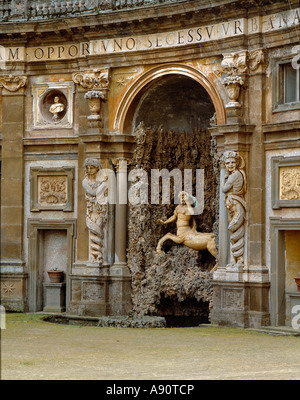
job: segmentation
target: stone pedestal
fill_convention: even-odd
[[[286,324],[291,326],[293,317],[295,317],[298,313],[299,315],[300,303],[300,292],[288,292],[286,293],[287,301],[287,307]],[[295,306],[299,306],[295,309],[294,309]],[[299,319],[298,317],[297,322]]]
[[[131,308],[131,277],[129,269],[125,263],[115,263],[110,270],[109,295],[109,305],[110,303],[109,315],[127,315]]]
[[[257,328],[261,326],[266,326],[270,324],[270,317],[268,308],[269,282],[244,280],[245,276],[239,280],[231,281],[228,273],[224,273],[223,279],[218,281],[214,275],[213,288],[214,288],[213,301],[213,309],[211,319],[211,323],[226,326],[233,326],[241,328]]]
[[[84,316],[96,316],[107,315],[108,303],[107,305],[109,275],[105,268],[96,268],[92,271],[91,267],[88,269],[83,265],[81,274],[78,266],[76,273],[72,275],[70,280],[71,290],[71,300],[68,306],[67,312],[70,314]],[[88,275],[91,271],[94,275]]]
[[[43,286],[44,286],[45,300],[45,305],[43,311],[46,312],[58,313],[65,312],[66,309],[65,304],[65,298],[66,284],[64,283],[44,283]]]

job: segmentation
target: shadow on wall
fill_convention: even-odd
[[[141,96],[134,119],[134,125],[138,126],[141,121],[147,127],[157,128],[162,125],[166,131],[173,130],[180,132],[192,132],[196,130],[207,128],[215,111],[214,106],[206,90],[198,83],[192,79],[181,75],[173,75],[169,76],[165,76],[153,82],[145,87]]]

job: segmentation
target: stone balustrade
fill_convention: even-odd
[[[43,19],[82,15],[83,14],[100,13],[132,8],[136,8],[151,5],[156,5],[175,2],[175,0],[0,0],[0,21],[29,20]]]

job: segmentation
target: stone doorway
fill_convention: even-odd
[[[45,310],[50,307],[49,303],[51,300],[52,306],[56,303],[57,307],[52,307],[53,310],[61,311],[66,309],[65,298],[65,288],[68,269],[67,248],[67,230],[39,230],[39,249],[38,270],[37,289],[38,293],[37,300],[37,308],[41,311]],[[61,270],[64,274],[63,278],[58,285],[49,285],[50,281],[47,271],[49,270]]]
[[[74,242],[75,222],[47,221],[29,220],[29,231],[30,235],[29,242],[30,256],[29,281],[29,291],[28,295],[29,311],[33,312],[37,312],[45,310],[49,302],[49,298],[53,299],[53,304],[57,304],[56,310],[66,311],[69,302],[70,294],[69,276],[71,272],[71,268],[74,250]],[[64,277],[61,283],[53,286],[50,292],[47,288],[50,282],[47,272],[50,268],[64,271]]]
[[[182,173],[187,169],[192,169],[195,178],[195,169],[203,169],[205,182],[204,212],[196,217],[197,229],[202,232],[214,232],[217,236],[218,184],[218,169],[214,162],[214,149],[207,129],[215,112],[214,106],[208,93],[200,84],[189,77],[175,74],[161,77],[147,84],[134,101],[136,108],[132,113],[134,133],[138,137],[141,133],[144,140],[139,140],[133,158],[132,165],[144,169],[150,178],[152,169],[173,171],[178,168]],[[158,226],[156,222],[158,218],[168,219],[172,214],[176,206],[174,202],[174,188],[171,181],[170,190],[171,204],[152,204],[150,191],[148,204],[136,206],[129,204],[129,224],[128,263],[132,276],[132,297],[134,311],[141,315],[164,316],[170,326],[190,326],[208,321],[211,305],[212,291],[210,270],[215,266],[215,259],[206,251],[192,251],[183,245],[177,245],[169,241],[164,245],[163,254],[157,257],[155,249],[158,241],[167,231],[176,231],[176,223],[164,228]]]
[[[293,278],[300,275],[300,220],[296,219],[291,220],[276,218],[271,218],[271,292],[270,299],[271,325],[276,326],[291,326],[293,315],[292,309],[296,305],[300,306],[300,294],[297,290],[296,284]]]

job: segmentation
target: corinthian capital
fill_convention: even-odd
[[[235,76],[240,75],[246,73],[247,69],[247,51],[245,50],[240,52],[234,53],[227,53],[223,55],[223,60],[221,64],[224,73],[228,76]]]
[[[1,76],[0,77],[0,88],[4,88],[10,92],[15,92],[19,90],[20,88],[25,87],[27,82],[27,78],[26,76],[8,75],[3,75]]]

